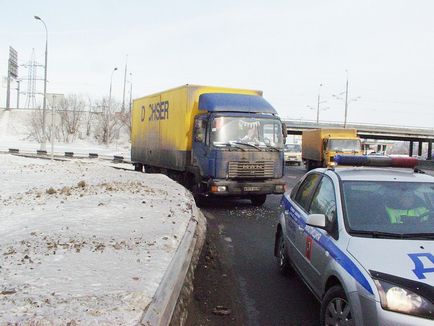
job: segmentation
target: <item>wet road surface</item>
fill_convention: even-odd
[[[319,306],[318,302],[298,276],[283,277],[279,274],[273,251],[276,222],[281,196],[273,195],[267,197],[266,203],[260,208],[252,206],[248,200],[224,200],[218,199],[210,201],[202,210],[208,221],[207,241],[196,272],[194,295],[189,310],[187,325],[319,325]],[[305,172],[304,168],[294,167],[286,167],[286,179],[288,186],[292,187]]]

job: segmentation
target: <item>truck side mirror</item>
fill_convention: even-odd
[[[206,122],[205,120],[201,120],[197,119],[198,120],[195,120],[193,131],[193,138],[195,142],[201,142],[201,143],[205,141]]]
[[[325,151],[327,149],[327,145],[328,143],[326,139],[324,139],[323,142],[323,150]]]
[[[200,143],[204,141],[203,136],[202,134],[195,133],[194,140],[196,142],[200,142]]]

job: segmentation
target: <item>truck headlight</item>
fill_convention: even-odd
[[[225,186],[218,186],[215,185],[211,186],[211,192],[225,192],[227,191],[227,187]]]
[[[374,282],[379,292],[381,305],[383,309],[430,319],[434,319],[434,305],[429,300],[418,294],[417,294],[410,290],[395,284],[392,284],[383,280],[374,279]]]

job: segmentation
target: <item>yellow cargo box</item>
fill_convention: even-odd
[[[131,160],[146,165],[180,171],[184,171],[191,160],[192,135],[194,118],[199,112],[198,104],[200,95],[207,93],[226,93],[252,95],[262,96],[262,92],[257,90],[240,89],[219,87],[192,85],[186,85],[157,93],[134,100],[132,110],[131,153]]]

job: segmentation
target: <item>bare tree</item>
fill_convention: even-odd
[[[81,97],[75,94],[67,95],[59,104],[57,109],[60,119],[60,131],[62,135],[63,141],[68,142],[75,140],[79,133],[80,125],[83,115],[84,115],[86,103]]]
[[[34,110],[31,114],[28,123],[28,138],[32,140],[35,140],[40,143],[44,140],[43,123],[43,110],[39,108],[39,109]]]
[[[88,108],[87,112],[84,116],[84,121],[85,133],[86,137],[89,137],[91,134],[94,118],[95,115],[93,103],[92,99],[89,96],[88,98]]]
[[[123,127],[124,126],[126,129],[130,138],[131,134],[131,112],[130,110],[127,110],[123,111],[122,113],[122,111],[118,113],[119,119]]]
[[[119,111],[120,103],[113,101],[109,102],[107,98],[103,98],[100,102],[97,103],[97,107],[101,110],[97,115],[96,119],[97,123],[95,131],[95,137],[101,142],[107,144],[111,143],[115,137],[119,134],[119,128],[121,127],[121,123],[118,115],[115,111]]]

